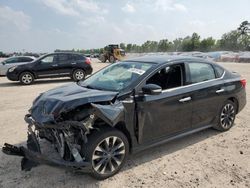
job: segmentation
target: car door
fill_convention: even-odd
[[[140,144],[151,142],[163,138],[169,137],[176,134],[188,129],[191,128],[192,108],[192,104],[190,101],[190,96],[183,86],[185,82],[185,71],[184,64],[179,64],[181,72],[179,79],[177,76],[170,75],[165,78],[157,76],[156,75],[161,73],[165,68],[158,71],[145,82],[142,84],[156,84],[162,87],[163,89],[162,93],[158,95],[141,95],[136,98],[137,116],[139,145]],[[172,83],[169,88],[163,85],[170,80],[172,79]],[[175,85],[174,80],[176,79],[181,80],[181,84]]]
[[[223,79],[217,77],[215,70],[212,64],[208,63],[200,62],[187,62],[187,69],[189,73],[187,79],[189,83],[189,89],[191,93],[192,103],[192,127],[195,128],[207,125],[211,125],[219,111],[224,101],[223,102],[224,83]]]
[[[59,72],[57,58],[57,54],[51,54],[44,57],[38,62],[36,64],[34,68],[35,73],[36,71],[37,76],[41,78],[46,77],[52,77],[59,76],[60,70]]]
[[[58,54],[57,57],[58,67],[58,71],[61,76],[66,75],[64,76],[70,75],[72,67],[71,63],[73,63],[73,61],[71,57],[71,54],[65,54],[61,53],[63,54]]]

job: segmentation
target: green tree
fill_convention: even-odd
[[[181,51],[182,49],[182,45],[183,39],[182,38],[178,38],[174,40],[173,41],[172,50],[175,51]]]
[[[125,43],[120,43],[120,48],[125,50],[126,48],[126,47]]]
[[[220,49],[227,50],[233,50],[231,51],[239,50],[239,44],[240,34],[237,30],[233,30],[233,31],[223,34],[219,42],[220,48]]]
[[[188,36],[184,38],[181,44],[181,47],[182,51],[192,51],[193,49],[192,41],[190,36]]]
[[[193,33],[191,39],[191,47],[192,51],[199,50],[200,44],[200,37],[197,33]]]
[[[161,52],[167,52],[165,51],[169,50],[170,46],[168,40],[166,39],[162,39],[164,40],[160,40],[158,44],[158,51]]]
[[[126,50],[127,52],[131,52],[132,48],[132,44],[127,44]]]
[[[211,37],[204,39],[200,42],[200,46],[199,50],[204,52],[209,51],[211,51],[215,44],[215,40]]]

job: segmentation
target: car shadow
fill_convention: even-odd
[[[145,150],[129,156],[127,163],[123,169],[121,170],[124,171],[129,170],[129,169],[134,167],[151,161],[176,152],[177,151],[181,150],[200,142],[206,139],[214,136],[220,134],[220,132],[212,128],[209,128],[196,133],[190,134],[190,135],[179,138],[152,148]]]
[[[11,81],[2,83],[0,83],[0,87],[9,87],[20,86],[24,87],[36,85],[47,84],[63,83],[68,83],[73,82],[72,79],[68,78],[64,79],[66,78],[62,79],[45,79],[35,80],[33,84],[29,85],[26,85],[28,86],[22,84],[19,82],[15,82]]]
[[[200,132],[195,133],[172,141],[161,145],[129,156],[127,161],[124,167],[122,168],[120,173],[134,168],[135,167],[149,162],[171,154],[177,151],[184,149],[189,146],[193,145],[206,139],[214,136],[221,133],[213,129],[208,129]],[[83,184],[92,187],[99,187],[100,181],[96,180],[88,175],[84,173],[78,173],[80,172],[75,173],[71,170],[64,170],[60,168],[49,167],[44,165],[39,166],[33,169],[29,172],[29,181],[36,181],[38,177],[44,179],[53,179],[47,182],[48,186],[50,181],[54,181],[60,180],[62,176],[64,177],[63,182],[67,182],[67,186],[71,187],[71,185],[79,184],[79,185]],[[16,159],[11,158],[12,163],[5,163],[13,165],[12,167],[6,166],[6,168],[12,168],[7,170],[9,171],[15,169],[18,165],[19,160],[14,160]],[[28,173],[26,172],[21,172],[16,169],[16,171],[11,173],[22,173]],[[5,155],[2,159],[3,160],[9,158]],[[25,143],[21,143],[17,145],[25,145]],[[111,180],[114,178],[112,177],[109,179]],[[5,169],[4,165],[2,169]],[[52,182],[50,183],[56,183]]]

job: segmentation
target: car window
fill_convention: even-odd
[[[189,63],[188,65],[190,73],[190,77],[189,84],[197,83],[213,79],[217,78],[215,76],[215,72],[212,66],[212,65],[204,63]]]
[[[66,63],[70,60],[69,56],[71,55],[65,54],[58,54],[57,59],[58,57],[58,63]]]
[[[72,59],[77,60],[83,60],[84,62],[85,58],[85,57],[81,55],[75,54],[71,56],[74,58]]]
[[[151,68],[154,64],[150,63],[134,62],[120,62],[122,63],[117,63],[106,67],[80,83],[78,83],[84,87],[86,87],[103,90],[118,91],[122,90],[131,85],[139,79],[145,72]]]
[[[55,55],[50,55],[48,56],[47,56],[40,60],[42,64],[53,63],[55,60]]]
[[[28,62],[33,61],[33,59],[28,57],[20,57],[19,60],[20,64],[22,62]]]
[[[18,58],[14,57],[12,58],[8,59],[4,62],[7,64],[10,64],[18,62]]]
[[[146,81],[146,84],[155,84],[161,86],[163,90],[178,87],[183,85],[183,81],[184,77],[183,76],[184,70],[184,66],[183,64],[179,64],[177,65],[173,65],[162,69],[156,73]]]
[[[215,65],[214,68],[216,72],[217,76],[217,78],[219,78],[223,75],[224,71],[225,70],[221,67],[217,65]]]

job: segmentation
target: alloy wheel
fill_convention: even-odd
[[[27,73],[28,74],[24,74],[21,79],[22,79],[22,82],[26,84],[30,84],[31,83],[33,79],[31,75]]]
[[[75,76],[76,80],[80,80],[84,79],[84,72],[79,70],[80,71],[76,71],[75,74]]]
[[[93,168],[97,173],[102,175],[106,174],[110,174],[114,172],[121,164],[125,156],[125,145],[123,141],[118,137],[114,136],[110,136],[102,140],[97,146],[94,150],[94,151],[92,155],[92,164]]]
[[[235,110],[233,105],[229,103],[227,104],[223,107],[221,114],[220,119],[221,126],[225,129],[226,129],[230,128],[233,124],[235,116]]]

